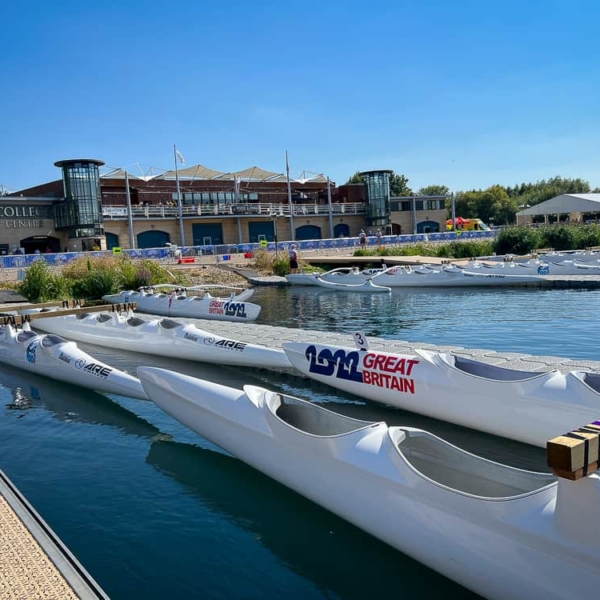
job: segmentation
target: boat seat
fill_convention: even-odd
[[[460,492],[481,497],[494,498],[503,498],[530,493],[554,483],[557,479],[550,474],[515,470],[505,465],[489,461],[467,453],[425,432],[402,429],[403,437],[397,436],[397,448],[404,457],[419,473],[439,484]]]
[[[454,365],[457,369],[475,376],[500,381],[517,381],[532,378],[530,377],[540,376],[543,372],[535,371],[524,371],[513,369],[509,369],[499,366],[490,365],[474,361],[464,357],[458,356],[454,356]]]
[[[160,322],[160,326],[165,329],[170,330],[168,329],[173,329],[184,326],[183,325],[183,323],[170,319],[161,319]]]
[[[16,338],[18,342],[24,342],[31,339],[32,338],[37,337],[38,334],[32,331],[21,331],[17,334]]]
[[[109,314],[104,313],[97,315],[96,319],[99,323],[103,323],[112,320],[112,316]]]
[[[319,436],[331,436],[344,434],[373,425],[373,421],[362,421],[324,410],[318,406],[286,396],[278,396],[280,404],[275,410],[276,416],[289,425],[303,432]]]
[[[49,348],[53,346],[59,344],[67,342],[65,339],[57,335],[53,334],[47,334],[42,337],[41,344],[42,348]]]
[[[146,323],[147,322],[138,317],[129,317],[131,318],[127,319],[127,324],[133,327],[137,327],[142,325]]]

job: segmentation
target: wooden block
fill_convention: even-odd
[[[600,421],[595,421],[591,423],[584,426],[584,429],[591,430],[596,432],[600,435]]]
[[[590,464],[598,462],[599,458],[599,443],[600,439],[598,434],[580,430],[577,430],[552,439],[547,442],[547,462],[549,467],[562,471],[569,471],[573,472],[583,468]]]
[[[574,481],[578,480],[597,471],[599,466],[598,463],[593,463],[586,469],[581,468],[574,471],[567,471],[553,468],[552,471],[553,475],[566,479]]]

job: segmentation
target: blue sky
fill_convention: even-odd
[[[285,150],[289,152],[291,177],[304,170],[327,175],[341,185],[357,170],[384,168],[406,175],[412,188],[443,183],[455,191],[533,181],[554,176],[581,177],[600,187],[600,47],[597,40],[600,5],[596,0],[481,0],[305,1],[301,3],[181,0],[100,0],[83,4],[80,0],[31,0],[26,4],[2,3],[0,61],[0,184],[12,191],[59,178],[55,160],[77,157],[99,158],[112,167],[126,167],[131,173],[173,168],[173,143],[185,157],[187,166],[198,163],[222,171],[235,171],[254,165],[277,172],[285,171]]]

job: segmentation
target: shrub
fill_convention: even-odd
[[[520,226],[508,227],[501,230],[498,234],[493,244],[494,251],[498,254],[530,254],[534,249],[542,247],[542,237],[539,231],[530,227]]]
[[[33,262],[25,271],[25,275],[24,279],[17,287],[18,292],[28,299],[29,302],[34,303],[46,302],[53,300],[60,300],[68,298],[71,294],[68,280],[58,274],[53,274],[47,263],[42,259]]]
[[[254,251],[253,260],[253,265],[257,270],[262,271],[268,271],[272,270],[272,266],[275,256],[275,255],[265,250],[258,250]]]
[[[272,267],[274,274],[282,277],[286,275],[290,272],[290,265],[289,258],[284,256],[280,255],[274,259],[272,263]],[[299,262],[299,268],[300,266],[300,260]]]
[[[556,225],[558,226],[544,227],[539,229],[542,239],[539,247],[550,247],[556,250],[570,250],[579,248],[578,242],[580,237],[579,230],[581,228],[567,225]]]
[[[77,299],[93,300],[98,299],[105,295],[117,293],[121,290],[121,278],[120,274],[112,270],[94,270],[89,272],[86,276],[72,282],[71,288],[72,296]]]

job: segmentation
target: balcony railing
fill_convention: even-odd
[[[218,217],[262,216],[267,218],[296,216],[300,217],[314,215],[326,217],[329,213],[329,206],[321,204],[312,204],[292,205],[293,214],[290,210],[290,206],[285,204],[247,203],[249,204],[182,205],[182,217]],[[177,218],[179,214],[178,206],[152,205],[146,206],[131,206],[131,212],[133,219],[168,219]],[[366,214],[366,203],[332,203],[331,208],[332,214],[362,215]],[[124,219],[128,217],[128,207],[105,205],[102,208],[103,218],[108,219]]]

